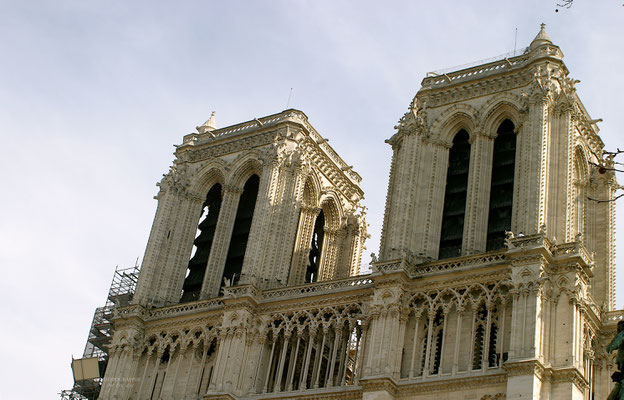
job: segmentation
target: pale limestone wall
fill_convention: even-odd
[[[301,272],[305,267],[311,239],[309,232],[320,209],[324,210],[326,222],[320,273],[323,280],[345,277],[358,273],[362,248],[367,234],[364,216],[359,204],[363,194],[359,186],[360,177],[336,155],[326,142],[309,124],[303,113],[293,110],[265,118],[263,122],[251,122],[224,129],[186,136],[183,144],[178,147],[173,167],[160,184],[159,205],[146,251],[135,298],[137,304],[161,306],[178,303],[205,193],[217,182],[224,188],[222,204],[200,298],[206,299],[218,296],[220,284],[239,199],[245,182],[253,173],[260,177],[259,191],[241,275],[240,283],[252,283],[260,287],[279,287],[290,283],[303,283]],[[305,183],[314,187],[307,208],[302,208]],[[300,218],[311,206],[313,211],[310,218]]]
[[[510,239],[510,248],[501,252],[425,264],[377,263],[378,272],[364,278],[351,278],[265,291],[248,285],[228,288],[223,298],[148,310],[139,305],[129,307],[115,320],[116,332],[101,398],[148,398],[152,390],[163,398],[191,398],[196,392],[208,398],[230,395],[242,398],[281,398],[309,393],[314,398],[341,398],[357,394],[363,398],[413,399],[434,397],[493,399],[497,398],[535,399],[584,398],[586,392],[605,393],[610,389],[608,376],[613,369],[612,358],[602,354],[599,329],[614,330],[614,324],[596,314],[600,311],[592,307],[588,283],[589,258],[579,242],[575,247],[553,245],[543,234]],[[481,347],[477,347],[478,324],[483,323]],[[434,341],[436,329],[443,329],[442,342]],[[437,325],[431,322],[442,316]],[[478,314],[486,308],[486,316]]]
[[[493,146],[498,126],[506,119],[513,121],[517,136],[511,232],[528,235],[544,231],[550,239],[558,243],[574,242],[579,236],[590,252],[595,252],[596,274],[591,284],[593,296],[599,306],[613,307],[613,270],[614,217],[612,203],[597,203],[586,198],[613,199],[614,177],[612,173],[600,174],[590,164],[601,163],[602,142],[598,136],[598,128],[576,95],[575,80],[569,77],[560,49],[548,40],[535,43],[525,55],[445,76],[424,78],[422,87],[399,122],[396,134],[387,141],[393,148],[393,154],[380,250],[380,260],[390,260],[408,256],[413,260],[437,259],[438,255],[448,156],[454,135],[463,128],[470,134],[471,151],[462,248],[463,256],[485,252],[487,231]]]
[[[332,151],[300,112],[293,110],[215,131],[187,135],[170,173],[161,181],[157,209],[133,306],[119,310],[101,399],[269,399],[278,398],[323,399],[575,399],[606,398],[611,387],[610,376],[616,366],[604,349],[623,313],[613,311],[614,204],[587,201],[587,197],[612,199],[616,184],[612,173],[598,175],[588,162],[598,163],[602,147],[597,128],[577,96],[560,51],[542,30],[524,55],[427,79],[389,141],[393,154],[379,258],[369,276],[357,277],[366,227],[358,202],[362,197],[357,174]],[[485,253],[493,145],[498,125],[507,118],[515,124],[517,138],[512,226],[505,248]],[[448,156],[454,134],[462,128],[470,133],[471,151],[462,257],[437,261]],[[224,198],[201,300],[177,305],[204,194],[216,181],[224,186]],[[252,172],[260,175],[260,190],[240,284],[224,288],[223,296],[216,298],[234,216],[243,183]],[[326,218],[320,283],[303,284],[314,220],[322,208]]]

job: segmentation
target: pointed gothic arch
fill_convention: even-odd
[[[437,134],[436,139],[451,146],[456,133],[463,129],[467,131],[472,138],[472,133],[476,131],[478,126],[477,122],[478,110],[472,106],[467,104],[455,104],[455,105],[447,109],[434,121],[430,130],[435,135]]]
[[[483,106],[479,123],[483,127],[484,131],[488,136],[495,137],[498,128],[503,121],[507,119],[511,121],[515,127],[521,126],[523,119],[523,113],[520,111],[523,107],[523,101],[519,96],[509,93],[502,93],[493,97]]]
[[[239,155],[230,165],[231,172],[227,178],[226,183],[227,185],[241,190],[245,184],[252,175],[262,176],[262,166],[261,155],[258,151],[250,150]]]
[[[214,185],[218,183],[222,186],[225,184],[226,178],[227,165],[221,160],[218,159],[214,159],[201,167],[192,177],[190,183],[190,188],[191,192],[195,193],[199,196],[203,197]]]

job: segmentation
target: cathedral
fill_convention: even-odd
[[[293,109],[219,129],[213,116],[176,146],[174,163],[158,185],[158,206],[140,270],[125,297],[111,289],[110,330],[90,337],[89,350],[99,346],[101,377],[95,397],[108,400],[235,399],[554,399],[606,399],[613,385],[614,356],[604,350],[624,312],[615,310],[614,207],[613,199],[617,183],[596,124],[580,101],[559,47],[550,40],[543,27],[527,49],[486,63],[455,71],[428,74],[388,141],[393,151],[379,251],[366,274],[359,274],[363,247],[368,234],[360,175],[332,149],[302,111]]]

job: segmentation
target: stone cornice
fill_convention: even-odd
[[[525,375],[534,375],[541,380],[543,379],[545,369],[543,365],[540,361],[536,360],[523,360],[519,361],[509,361],[503,364],[508,378],[509,377]]]
[[[304,392],[295,391],[276,393],[253,394],[240,397],[242,398],[258,400],[271,399],[288,399],[311,400],[317,399],[338,400],[358,400],[362,398],[362,386],[342,386],[340,387],[313,389],[307,390]],[[222,399],[219,397],[209,397],[212,396],[223,396],[221,395],[208,395],[203,397],[206,399]]]
[[[507,378],[506,374],[502,373],[496,373],[492,374],[487,374],[465,377],[443,377],[439,379],[431,381],[431,380],[416,383],[400,381],[396,391],[398,395],[402,397],[424,393],[430,393],[440,391],[460,391],[469,389],[480,388],[505,383]]]
[[[571,382],[577,387],[579,391],[583,392],[589,385],[588,381],[585,378],[577,368],[566,368],[556,369],[552,368],[552,375],[551,379],[553,383]]]
[[[371,392],[384,391],[388,393],[394,397],[396,397],[397,393],[397,385],[395,381],[389,377],[378,377],[364,378],[360,380],[360,384],[362,387],[364,392]]]
[[[272,142],[279,128],[292,126],[303,130],[315,145],[319,152],[336,166],[342,175],[358,187],[362,177],[354,171],[350,167],[329,145],[326,139],[321,136],[308,121],[307,115],[298,110],[290,109],[279,113],[201,134],[194,133],[184,136],[183,143],[178,148],[176,155],[181,158],[187,158],[191,161],[213,157],[233,152],[231,144],[238,142],[245,148],[252,148]],[[249,141],[262,136],[263,139],[255,143]],[[182,153],[190,153],[184,157]]]
[[[561,59],[562,55],[557,46],[547,45],[520,56],[505,58],[471,67],[424,78],[417,96],[427,98],[427,102],[430,107],[437,107],[443,105],[513,89],[524,87],[532,83],[534,77],[533,66],[546,63],[550,66],[556,66],[561,69],[566,76],[568,71]]]

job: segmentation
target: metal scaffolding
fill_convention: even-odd
[[[70,390],[65,390],[60,393],[61,399],[97,399],[108,360],[108,347],[112,341],[113,331],[112,319],[114,308],[127,306],[131,303],[137,284],[140,268],[137,263],[134,267],[122,269],[116,267],[110,287],[105,306],[96,308],[83,354],[82,360],[97,357],[99,366],[99,376],[95,378],[83,379],[74,369],[74,387]],[[76,360],[72,360],[72,370],[74,364]]]

